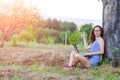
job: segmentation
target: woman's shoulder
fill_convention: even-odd
[[[101,36],[98,40],[100,42],[104,42],[104,40]]]

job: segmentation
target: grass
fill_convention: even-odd
[[[59,67],[43,67],[36,65],[36,63],[32,65],[33,66],[27,67],[21,66],[21,67],[18,65],[14,65],[16,64],[11,65],[11,70],[12,68],[15,72],[14,71],[14,76],[10,77],[12,78],[7,78],[7,75],[6,78],[3,79],[2,77],[1,80],[21,80],[21,77],[20,79],[19,74],[24,73],[22,74],[26,74],[27,75],[26,76],[34,73],[38,73],[34,75],[43,75],[44,73],[44,77],[46,75],[51,75],[52,74],[54,78],[59,77],[63,77],[63,79],[61,78],[60,80],[69,79],[70,75],[71,76],[73,77],[71,79],[75,80],[73,79],[88,80],[119,80],[120,78],[120,68],[113,68],[107,64],[103,64],[103,65],[99,67],[95,67],[88,69],[84,69],[84,70],[78,67],[70,70],[66,70]],[[25,75],[23,76],[24,78],[25,76]],[[49,78],[51,76],[47,77]],[[20,68],[17,67],[19,66]]]
[[[24,65],[15,63],[10,61],[4,62],[4,63],[0,65],[0,80],[120,80],[120,67],[116,68],[111,67],[108,63],[107,60],[101,63],[103,64],[98,67],[92,67],[89,69],[83,69],[79,68],[79,64],[76,68],[70,70],[66,70],[61,67],[63,66],[58,66],[59,62],[56,62],[57,64],[53,66],[43,64],[38,60],[42,58],[40,57],[33,57],[36,56],[40,53],[42,54],[46,53],[47,54],[51,54],[46,58],[48,56],[46,55],[42,57],[45,57],[47,60],[48,58],[49,59],[54,51],[56,51],[56,54],[61,54],[62,58],[66,58],[68,62],[68,59],[69,53],[73,48],[72,46],[56,45],[52,45],[36,44],[38,45],[35,49],[34,46],[29,48],[30,47],[19,48],[15,48],[13,49],[12,47],[8,48],[1,49],[0,51],[4,51],[4,53],[3,54],[7,54],[9,58],[10,54],[16,54],[18,52],[28,53],[24,55],[25,54],[21,55],[27,56],[27,54],[31,54],[32,57],[29,57],[31,61],[34,58],[33,62],[31,65]],[[3,56],[5,55],[1,55],[0,53],[0,57],[1,56],[5,57]],[[55,58],[56,60],[61,58]],[[60,55],[55,56],[56,57]],[[17,60],[17,58],[14,59]],[[44,63],[44,60],[43,61]],[[6,57],[6,55],[5,56]]]

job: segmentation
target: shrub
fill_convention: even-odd
[[[53,41],[55,41],[53,37],[44,37],[46,38],[42,38],[41,42],[47,44],[54,44],[55,42]]]
[[[19,34],[18,39],[20,41],[29,42],[33,41],[37,41],[37,33],[32,26],[30,26],[27,28]]]

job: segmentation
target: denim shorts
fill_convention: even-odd
[[[99,63],[101,58],[101,55],[93,55],[87,59],[90,61],[90,64],[92,67],[97,66],[98,66]]]

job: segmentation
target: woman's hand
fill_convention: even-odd
[[[84,33],[83,35],[82,33],[81,38],[84,40],[86,38]]]
[[[86,38],[85,34],[82,34],[81,37],[82,38],[84,43],[85,49],[89,49],[91,47],[89,46],[88,45],[86,39]]]
[[[83,54],[83,56],[90,56],[92,54],[88,53],[84,53],[86,54]]]

